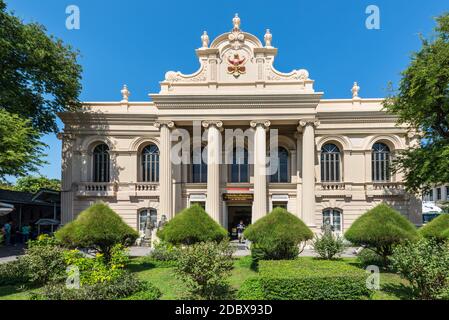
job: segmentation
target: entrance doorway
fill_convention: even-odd
[[[244,225],[247,226],[251,223],[252,207],[251,205],[241,206],[243,205],[236,206],[228,206],[228,231],[230,235],[231,239],[237,239],[237,230],[236,228],[240,221],[243,221]]]

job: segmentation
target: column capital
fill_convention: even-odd
[[[251,122],[250,120],[250,125],[252,128],[256,128],[259,124],[260,125],[265,128],[263,129],[268,129],[271,125],[271,121],[267,120],[252,120]]]
[[[154,123],[154,126],[159,129],[160,128],[163,126],[167,126],[169,129],[174,128],[175,124],[173,121],[169,120],[159,120]]]
[[[202,121],[202,126],[205,128],[209,128],[210,126],[214,126],[218,128],[222,128],[223,126],[223,122],[219,120],[204,120],[206,121]]]
[[[309,118],[311,119],[301,119],[297,128],[298,132],[302,132],[303,128],[304,128],[307,126],[312,126],[316,128],[317,127],[320,125],[320,121],[319,120],[314,118]]]

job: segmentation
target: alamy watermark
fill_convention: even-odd
[[[67,29],[70,30],[79,30],[80,28],[80,10],[78,6],[74,5],[69,5],[68,7],[67,5],[65,12],[68,16],[66,18],[65,24]]]

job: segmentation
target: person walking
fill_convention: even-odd
[[[7,221],[9,222],[5,223],[4,227],[3,227],[5,239],[5,245],[8,246],[10,245],[11,237],[11,231],[12,227],[11,225],[12,221]]]
[[[240,220],[240,222],[237,226],[237,232],[239,243],[242,243],[244,239],[243,234],[244,230],[246,226],[244,224],[242,220]]]
[[[25,244],[28,242],[30,234],[30,226],[28,225],[24,225],[21,230],[22,238],[22,243]]]

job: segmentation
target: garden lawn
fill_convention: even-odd
[[[157,262],[152,261],[147,258],[133,258],[128,268],[142,279],[150,282],[160,289],[163,294],[161,298],[165,300],[176,299],[181,299],[185,291],[183,284],[180,280],[176,279],[173,273],[173,268],[169,263]],[[408,299],[412,298],[411,291],[406,280],[401,279],[397,274],[383,272],[381,275],[381,290],[375,292],[372,298],[376,300],[387,300]],[[251,268],[251,257],[247,256],[235,260],[234,266],[229,281],[232,287],[237,290],[245,279],[258,275]],[[31,292],[36,289],[21,289],[15,286],[0,286],[0,300],[24,300],[29,299]],[[350,264],[356,265],[355,258],[347,258],[343,261]],[[308,257],[302,257],[299,259],[313,259]]]

